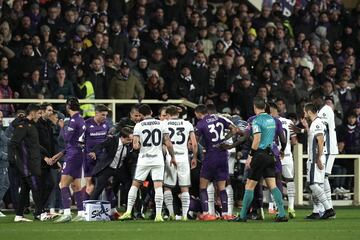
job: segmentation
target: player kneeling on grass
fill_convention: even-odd
[[[155,193],[156,214],[155,221],[160,222],[164,221],[161,214],[163,202],[163,189],[164,161],[162,147],[162,143],[164,142],[171,157],[171,164],[177,165],[176,164],[173,146],[170,140],[168,129],[166,123],[153,118],[151,108],[147,105],[141,105],[139,108],[139,112],[143,117],[143,121],[135,125],[133,136],[133,148],[136,150],[140,149],[134,180],[128,194],[128,198],[127,211],[119,218],[122,220],[131,219],[131,212],[137,196],[137,191],[150,172],[154,183]]]

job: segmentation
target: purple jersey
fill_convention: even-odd
[[[97,124],[94,119],[95,118],[90,118],[85,121],[86,130],[85,131],[85,148],[87,153],[91,151],[94,146],[103,142],[106,138],[109,130],[109,126],[107,122],[101,123],[102,124]]]
[[[228,121],[223,118],[213,114],[209,115],[207,115],[202,119],[199,121],[196,127],[196,131],[197,135],[203,138],[204,143],[206,151],[207,152],[222,152],[227,150],[220,150],[217,146],[224,140],[225,136],[225,129],[228,129],[231,124],[232,123]]]
[[[76,113],[70,118],[69,123],[67,127],[61,129],[61,133],[65,141],[66,145],[66,153],[71,152],[79,149],[79,143],[83,143],[84,139],[85,129],[85,122],[83,118],[81,117],[80,113]]]

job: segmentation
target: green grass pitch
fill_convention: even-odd
[[[151,221],[104,222],[84,222],[57,224],[50,222],[13,223],[13,215],[10,215],[5,218],[0,218],[0,240],[15,240],[19,239],[23,240],[42,239],[55,240],[59,239],[64,240],[80,240],[84,239],[89,240],[121,239],[128,240],[142,239],[151,240],[195,239],[202,240],[227,240],[236,239],[249,240],[254,239],[258,240],[287,239],[291,240],[296,239],[314,240],[321,239],[327,240],[360,239],[360,208],[337,208],[337,216],[336,220],[307,221],[303,218],[311,211],[306,209],[297,210],[297,218],[286,223],[275,223],[271,221],[272,217],[267,214],[267,218],[264,222],[254,221],[250,221],[246,223],[231,223],[222,221],[208,222],[191,221],[187,222],[173,222],[155,223]]]

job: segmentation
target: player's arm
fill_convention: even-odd
[[[196,167],[197,165],[198,146],[198,144],[195,133],[192,131],[191,133],[190,131],[189,137],[192,144],[193,157],[191,161],[191,167],[192,169]]]
[[[60,131],[60,133],[63,137],[65,141],[66,142],[70,141],[74,135],[77,124],[76,123],[74,119],[70,120],[68,125],[65,130],[65,128],[63,122],[62,124],[59,124],[61,128]],[[58,122],[60,123],[60,121]]]
[[[166,146],[169,153],[171,157],[170,165],[174,164],[176,166],[175,154],[174,150],[173,145],[171,142],[171,140],[168,133],[164,133],[163,135],[164,143]]]
[[[132,141],[133,149],[135,150],[139,150],[140,148],[140,139],[138,135],[134,135],[133,138],[133,143]]]
[[[315,137],[317,141],[317,147],[318,147],[316,163],[319,169],[322,170],[324,169],[324,167],[321,161],[321,157],[323,153],[324,139],[324,138],[323,134],[319,133],[315,135]],[[315,151],[315,149],[312,150]]]

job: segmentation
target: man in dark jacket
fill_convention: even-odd
[[[21,181],[21,189],[19,203],[16,211],[15,222],[28,222],[32,220],[23,217],[24,208],[31,189],[35,207],[34,217],[38,217],[41,213],[41,219],[43,218],[42,209],[42,199],[41,194],[42,194],[40,182],[41,170],[41,162],[42,160],[40,151],[41,147],[39,143],[39,136],[35,124],[41,116],[40,106],[34,104],[30,104],[27,109],[27,116],[24,118],[18,118],[13,122],[14,132],[9,144],[8,153],[9,159],[9,163],[13,165],[18,169],[22,176]],[[44,160],[50,163],[50,159],[46,158]]]
[[[37,129],[39,138],[39,143],[42,148],[47,151],[44,152],[46,157],[51,158],[55,153],[55,147],[53,139],[53,135],[52,124],[49,118],[52,113],[53,115],[53,106],[49,103],[45,103],[40,106],[41,110],[41,116],[35,125]],[[42,194],[41,193],[42,199],[42,205],[44,206],[48,200],[49,197],[55,185],[55,183],[51,174],[51,167],[57,167],[57,164],[50,166],[45,161],[41,161],[41,175],[40,179]]]
[[[112,189],[115,197],[118,192],[120,182],[125,184],[127,180],[127,173],[125,167],[125,163],[132,150],[130,144],[132,141],[132,134],[133,130],[129,127],[125,127],[120,130],[120,134],[116,136],[110,137],[103,142],[95,146],[89,156],[93,159],[97,161],[95,168],[93,170],[93,176],[95,176],[96,181],[95,188],[91,196],[91,200],[97,200],[106,186],[110,177],[113,177],[112,185]],[[115,199],[108,199],[111,200],[112,214],[116,214],[116,203]],[[101,156],[97,156],[95,152],[106,152]]]

